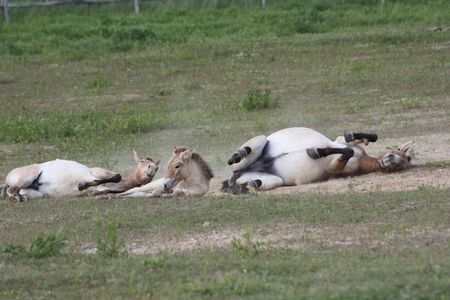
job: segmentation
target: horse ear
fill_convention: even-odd
[[[140,158],[138,154],[134,148],[133,150],[134,158],[136,163],[139,163],[141,159]]]
[[[413,146],[414,142],[413,140],[411,141],[409,141],[400,146],[398,150],[403,152],[405,153]]]
[[[192,150],[188,150],[190,149],[186,150],[183,153],[182,151],[181,157],[183,161],[187,161],[187,160],[191,159],[193,153]]]
[[[158,159],[155,161],[155,165],[159,165],[160,161],[160,159]]]

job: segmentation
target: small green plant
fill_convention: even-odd
[[[423,105],[421,99],[415,97],[413,98],[404,98],[400,99],[400,103],[403,109],[417,109],[422,107]]]
[[[142,261],[142,265],[147,268],[157,268],[164,267],[166,264],[167,266],[168,261],[167,257],[162,255],[155,255],[157,256],[153,256]]]
[[[97,77],[92,80],[88,82],[87,86],[91,89],[96,90],[106,87],[110,86],[111,85],[111,81],[103,75],[98,75]]]
[[[59,255],[61,250],[65,244],[66,238],[59,233],[53,234],[46,236],[40,236],[35,239],[30,245],[27,252],[27,256],[33,258],[42,258]]]
[[[279,106],[279,98],[275,96],[275,98],[271,96],[271,90],[264,90],[264,91],[257,89],[253,89],[248,92],[246,97],[239,103],[239,107],[244,109],[248,111],[255,110],[265,109],[270,108],[274,108]]]
[[[120,255],[125,253],[124,245],[123,242],[118,239],[118,232],[119,224],[113,220],[110,219],[105,222],[99,219],[95,219],[94,221],[95,235],[97,250],[100,255],[111,257],[116,257]]]
[[[19,246],[14,245],[10,244],[5,244],[0,246],[0,253],[5,254],[9,256],[14,256],[12,257],[24,255],[26,254],[26,250],[25,247],[19,245]]]
[[[231,245],[235,253],[242,258],[251,258],[256,256],[260,254],[262,250],[262,243],[258,242],[259,241],[254,242],[252,241],[250,233],[246,233],[243,235],[244,239],[243,241],[239,239],[235,238],[231,241]]]

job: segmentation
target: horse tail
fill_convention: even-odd
[[[0,184],[1,189],[0,196],[2,200],[5,200],[7,196],[7,191],[8,185],[6,184],[5,183],[2,187]]]

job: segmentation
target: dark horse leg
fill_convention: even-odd
[[[315,148],[307,148],[306,151],[308,156],[313,159],[318,159],[333,154],[341,154],[343,155],[339,158],[343,161],[348,161],[354,154],[354,150],[349,147],[343,148],[334,148],[330,147],[324,148],[317,148],[313,147]]]
[[[233,164],[238,163],[244,158],[248,156],[252,151],[250,147],[246,146],[237,150],[231,157],[228,161],[228,165],[232,165]]]
[[[344,134],[345,141],[348,143],[357,140],[366,140],[369,142],[376,142],[378,138],[377,134],[371,133],[357,133],[350,131],[345,131]]]

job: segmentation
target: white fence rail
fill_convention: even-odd
[[[53,0],[42,2],[31,2],[9,3],[8,0],[1,0],[1,5],[3,12],[3,17],[5,22],[10,22],[9,9],[12,8],[19,8],[42,7],[46,7],[58,5],[71,4],[98,4],[113,3],[134,2],[134,10],[137,15],[140,11],[140,0],[61,0],[51,1]]]
[[[19,8],[42,7],[46,7],[58,5],[71,4],[96,4],[113,3],[134,2],[134,10],[137,15],[140,11],[140,0],[48,0],[44,2],[29,2],[11,3],[6,0],[0,0],[0,5],[3,11],[3,17],[5,22],[10,22],[9,8]],[[267,0],[261,0],[261,5],[264,9],[267,5]]]

